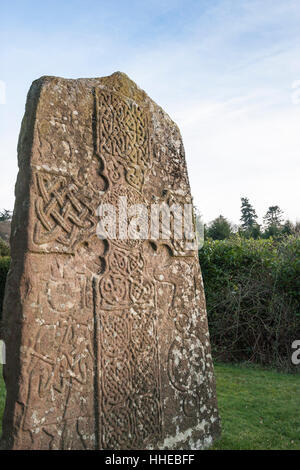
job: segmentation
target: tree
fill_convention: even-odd
[[[215,219],[211,222],[206,230],[206,233],[207,237],[211,238],[214,240],[223,240],[230,237],[231,236],[233,232],[231,223],[223,216],[221,215]]]
[[[290,220],[286,220],[282,226],[281,233],[285,236],[294,236],[299,237],[300,235],[300,223],[297,221],[294,225]]]
[[[266,226],[267,227],[273,226],[280,227],[282,223],[282,217],[283,211],[277,205],[275,206],[269,206],[268,210],[263,219]]]
[[[253,228],[256,224],[257,215],[255,210],[251,204],[249,203],[249,199],[247,198],[241,198],[242,205],[241,206],[241,210],[242,214],[240,219],[242,223],[242,227],[244,230],[248,230]]]
[[[283,225],[282,228],[282,234],[286,236],[289,236],[294,234],[294,230],[295,230],[293,223],[289,220],[286,220]]]
[[[10,221],[12,217],[12,212],[6,209],[3,209],[3,211],[0,211],[0,222],[6,221]]]
[[[274,237],[278,237],[280,234],[282,227],[282,222],[283,218],[282,217],[283,211],[280,209],[278,205],[274,206],[270,206],[263,219],[264,220],[265,228],[265,232],[264,234],[266,238],[269,238],[270,236]]]
[[[241,226],[243,236],[246,236],[246,238],[252,238],[256,239],[260,237],[261,233],[260,232],[260,225],[256,223],[257,216],[256,211],[250,203],[248,198],[241,198],[241,212],[242,214],[240,219],[242,223]]]

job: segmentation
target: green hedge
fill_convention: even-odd
[[[291,364],[291,344],[296,339],[300,339],[300,238],[290,237],[279,243],[269,240],[248,240],[237,238],[221,241],[206,241],[203,248],[199,251],[199,256],[204,282],[212,348],[216,359],[224,361],[249,361],[269,365],[275,365],[280,368],[295,370],[295,366]],[[5,282],[10,262],[9,256],[1,256],[0,261],[0,305],[2,310]]]
[[[300,238],[290,237],[279,243],[272,240],[247,240],[238,237],[222,241],[207,240],[199,252],[199,256],[204,282],[212,347],[215,358],[224,361],[249,361],[267,365],[274,365],[280,368],[295,370],[295,366],[291,364],[291,344],[296,339],[300,339]]]
[[[9,269],[10,261],[10,257],[8,256],[4,256],[0,257],[0,321],[2,317],[2,307],[4,295],[5,285],[7,274]]]

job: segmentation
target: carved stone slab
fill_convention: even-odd
[[[153,202],[191,203],[191,198],[183,145],[179,130],[166,113],[125,75],[119,72],[104,78],[70,80],[46,76],[34,82],[29,93],[18,146],[19,166],[11,239],[12,261],[6,289],[2,338],[6,341],[7,361],[4,371],[7,393],[1,449],[199,449],[209,446],[219,434],[219,423],[202,279],[196,250],[186,250],[174,235],[168,241],[119,237],[106,240],[97,236],[100,203],[118,206],[118,200],[126,198],[127,203],[148,206]]]

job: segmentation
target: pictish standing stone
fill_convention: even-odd
[[[199,449],[209,446],[220,433],[203,286],[196,248],[187,248],[187,237],[180,239],[174,234],[162,239],[148,233],[139,238],[140,225],[135,221],[129,209],[126,218],[121,212],[132,206],[149,209],[151,204],[190,205],[191,198],[183,146],[179,130],[164,111],[158,106],[124,74],[118,72],[105,78],[71,80],[46,76],[34,82],[29,93],[18,146],[19,166],[11,239],[12,260],[5,295],[2,332],[6,345],[7,362],[4,371],[7,393],[1,449]],[[117,207],[115,216],[124,225],[105,240],[99,236],[100,218],[106,216],[108,204]],[[124,236],[124,229],[132,232],[135,236]]]

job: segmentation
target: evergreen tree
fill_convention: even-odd
[[[285,236],[294,236],[299,237],[300,235],[300,223],[297,221],[295,224],[289,220],[286,220],[282,226],[281,231],[281,233]]]
[[[221,215],[215,219],[210,223],[208,228],[205,230],[207,237],[211,238],[214,240],[223,240],[229,238],[232,234],[233,232],[231,223],[224,217]]]
[[[286,236],[289,236],[294,234],[295,230],[295,228],[293,224],[290,220],[286,220],[283,225],[282,228],[282,234]]]
[[[275,227],[280,228],[280,227],[282,223],[282,217],[283,211],[277,205],[275,206],[270,206],[263,219],[265,224],[266,228],[268,228],[272,226]]]
[[[242,227],[244,230],[248,230],[253,228],[256,224],[257,215],[255,210],[251,204],[250,203],[248,198],[241,198],[242,205],[241,206],[241,210],[242,214],[240,219],[242,223]]]
[[[260,225],[256,223],[257,216],[256,211],[250,203],[248,198],[241,198],[241,212],[242,214],[240,219],[242,223],[241,226],[241,232],[240,232],[242,236],[246,236],[246,238],[251,238],[251,237],[255,239],[259,238],[261,234],[260,229]]]
[[[272,237],[276,238],[280,235],[282,227],[282,216],[283,212],[279,207],[278,205],[274,206],[270,206],[263,219],[264,220],[265,228],[264,236],[267,238]]]

